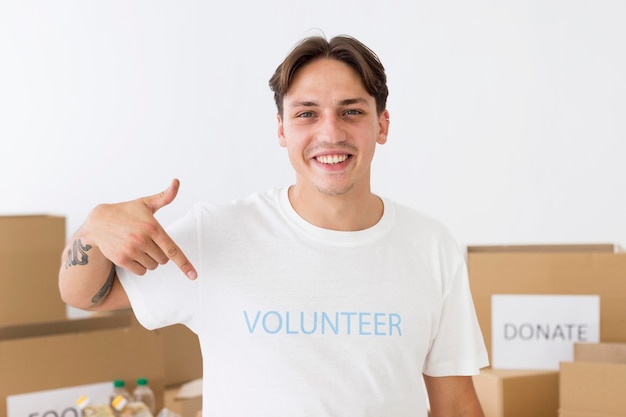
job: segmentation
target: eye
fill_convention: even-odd
[[[314,113],[310,111],[306,111],[297,114],[296,117],[301,118],[309,118],[314,117]]]
[[[356,109],[349,109],[344,112],[344,115],[350,116],[354,116],[359,115],[364,113],[360,110]]]

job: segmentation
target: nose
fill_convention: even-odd
[[[346,141],[346,133],[343,125],[343,121],[340,116],[333,112],[329,112],[324,114],[318,125],[318,139],[321,141],[331,143],[338,143]]]

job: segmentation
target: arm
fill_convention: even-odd
[[[433,377],[424,375],[424,379],[429,397],[432,417],[485,417],[474,388],[473,381],[471,376],[459,376]]]
[[[154,269],[170,260],[174,261],[185,275],[193,280],[198,276],[195,268],[176,244],[167,234],[155,218],[154,213],[162,207],[172,202],[177,194],[179,182],[175,179],[168,189],[162,193],[117,204],[103,204],[94,208],[81,228],[72,236],[62,255],[62,260],[59,276],[59,288],[62,300],[69,305],[86,310],[111,310],[129,307],[130,303],[126,294],[115,273],[115,264],[139,275]]]

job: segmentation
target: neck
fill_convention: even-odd
[[[370,192],[353,195],[349,193],[338,195],[329,195],[318,192],[314,195],[304,192],[296,186],[290,186],[289,191],[289,199],[292,206],[297,213],[308,222],[318,227],[332,230],[345,231],[352,231],[363,230],[373,226],[382,218],[384,208],[382,200]]]

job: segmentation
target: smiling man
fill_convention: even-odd
[[[370,170],[376,147],[386,142],[390,123],[385,101],[388,93],[383,65],[372,51],[353,37],[339,36],[329,41],[318,36],[302,40],[278,67],[270,80],[278,111],[278,137],[296,173],[295,184],[256,194],[231,204],[198,204],[184,217],[164,231],[153,213],[174,200],[179,184],[176,180],[162,193],[127,202],[97,206],[68,243],[58,279],[63,300],[82,309],[105,310],[132,307],[139,321],[150,330],[181,322],[198,334],[203,354],[203,413],[205,417],[282,416],[426,417],[428,401],[433,416],[483,416],[471,379],[488,360],[471,298],[464,257],[445,227],[437,221],[370,191]]]
[[[378,112],[375,98],[368,93],[358,73],[348,65],[335,59],[321,58],[309,63],[294,74],[288,89],[283,95],[278,117],[278,132],[280,144],[288,149],[290,161],[296,172],[296,183],[289,193],[291,203],[298,213],[312,224],[329,229],[350,231],[364,229],[373,225],[380,219],[383,211],[382,201],[370,191],[370,169],[376,146],[386,142],[389,123],[388,110]],[[282,87],[277,84],[271,84],[276,92]],[[272,83],[280,82],[274,77]]]

